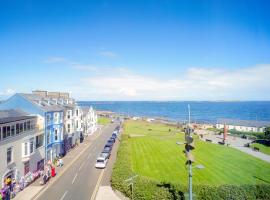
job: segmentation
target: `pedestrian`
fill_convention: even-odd
[[[59,158],[59,166],[62,167],[63,166],[63,162],[62,158]]]
[[[10,186],[8,185],[6,185],[5,190],[5,200],[10,200],[11,191],[10,190]]]

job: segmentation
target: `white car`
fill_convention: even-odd
[[[108,159],[103,157],[98,157],[95,165],[96,168],[102,169],[106,167]]]

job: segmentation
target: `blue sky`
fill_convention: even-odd
[[[144,1],[140,0],[128,1],[47,1],[0,1],[0,70],[1,74],[0,85],[0,99],[4,99],[16,92],[29,92],[34,89],[59,90],[71,92],[74,97],[84,100],[270,100],[270,82],[267,74],[270,74],[270,18],[268,1],[242,0],[183,1],[163,0]]]

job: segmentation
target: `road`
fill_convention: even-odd
[[[116,124],[109,124],[102,132],[91,144],[87,149],[64,173],[61,177],[57,180],[42,194],[36,200],[79,200],[77,199],[84,200],[90,200],[94,191],[95,191],[98,180],[100,180],[102,175],[103,175],[104,171],[100,169],[96,169],[95,166],[96,159],[102,150],[107,140],[108,140],[116,126]]]

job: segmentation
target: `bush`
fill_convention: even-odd
[[[222,185],[218,186],[206,185],[193,185],[193,192],[195,195],[194,199],[211,200],[252,200],[256,199],[259,200],[263,200],[270,199],[270,184],[258,184],[256,185]],[[186,185],[176,184],[176,185],[169,183],[163,183],[153,179],[147,177],[139,176],[135,179],[134,186],[134,199],[139,200],[180,200],[178,199],[185,200],[184,193],[187,193],[188,189]],[[132,170],[131,155],[131,142],[129,142],[130,138],[129,139],[128,135],[123,134],[120,146],[117,155],[117,160],[114,166],[111,182],[113,188],[118,190],[131,199],[131,188],[126,184],[125,180],[135,175]]]

